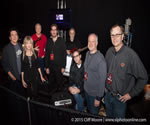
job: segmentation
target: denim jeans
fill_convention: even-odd
[[[80,111],[84,111],[85,109],[84,103],[84,99],[81,94],[77,93],[79,94],[74,94],[73,96],[76,102],[75,109]],[[74,87],[76,87],[76,85],[71,86]]]
[[[90,113],[97,115],[98,115],[99,111],[99,107],[95,107],[94,105],[95,99],[96,97],[88,95],[87,91],[86,93],[85,91],[85,96],[87,104],[87,107]]]
[[[75,94],[73,95],[76,102],[75,109],[80,111],[84,111],[85,110],[84,103],[84,98],[80,95],[82,94]]]
[[[125,118],[126,108],[126,106],[127,104],[120,101],[119,99],[120,98],[116,96],[112,96],[110,92],[107,92],[104,98],[104,102],[106,107],[106,113],[108,117],[115,118]]]

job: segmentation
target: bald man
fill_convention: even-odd
[[[98,36],[95,34],[93,33],[89,35],[88,40],[88,48],[90,50],[86,53],[86,57],[84,65],[85,70],[84,77],[84,84],[85,96],[87,104],[88,110],[90,113],[95,114],[97,115],[99,111],[100,104],[101,98],[102,98],[104,94],[105,82],[107,69],[106,67],[106,63],[104,57],[100,51],[98,49],[97,51],[98,40]]]

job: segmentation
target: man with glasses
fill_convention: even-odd
[[[65,41],[60,37],[58,37],[58,28],[56,24],[52,24],[51,27],[51,31],[50,29],[51,36],[48,40],[46,46],[45,62],[46,72],[49,76],[49,80],[51,87],[50,85],[50,89],[54,91],[59,89],[60,90],[62,86],[63,81],[63,77],[62,72],[63,74],[66,63],[66,50]]]
[[[76,102],[76,104],[75,109],[80,111],[84,111],[85,110],[84,103],[84,91],[83,87],[84,83],[84,68],[83,63],[81,59],[81,53],[80,55],[79,51],[74,51],[72,57],[73,55],[74,62],[76,63],[73,63],[70,70],[69,83],[70,85],[69,90],[70,92],[73,96]]]
[[[93,33],[89,35],[88,40],[88,47],[89,51],[86,53],[86,57],[84,65],[85,70],[84,77],[84,88],[86,101],[87,103],[88,111],[93,114],[98,115],[99,112],[100,102],[104,94],[105,83],[106,77],[107,72],[105,59],[101,52],[98,49],[97,51],[98,40],[98,36],[95,34]]]
[[[110,31],[111,39],[113,46],[114,47],[109,48],[107,52],[105,57],[107,64],[108,71],[106,82],[106,94],[104,99],[106,108],[106,112],[108,117],[119,118],[123,118],[125,117],[127,101],[136,96],[142,91],[148,79],[147,73],[140,59],[136,53],[130,48],[124,45],[123,42],[124,34],[124,30],[122,26],[118,25],[114,25],[111,29]]]

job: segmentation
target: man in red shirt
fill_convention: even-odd
[[[41,69],[43,76],[45,76],[44,69],[45,65],[44,67],[44,63],[45,51],[47,41],[47,37],[42,33],[41,34],[42,28],[42,27],[40,23],[36,23],[38,24],[35,24],[35,31],[36,33],[32,35],[32,38],[34,42],[35,48],[38,52],[38,56]]]

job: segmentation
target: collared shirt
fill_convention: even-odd
[[[106,59],[108,71],[108,77],[106,81],[106,88],[110,90],[111,91],[118,93],[122,95],[129,93],[131,97],[138,95],[142,90],[144,87],[146,83],[148,78],[147,73],[140,59],[136,53],[130,48],[126,46],[122,46],[122,47],[117,53],[114,48],[115,47],[112,47],[107,51],[105,59]],[[112,83],[107,81],[112,80]],[[112,78],[109,77],[111,76]]]

